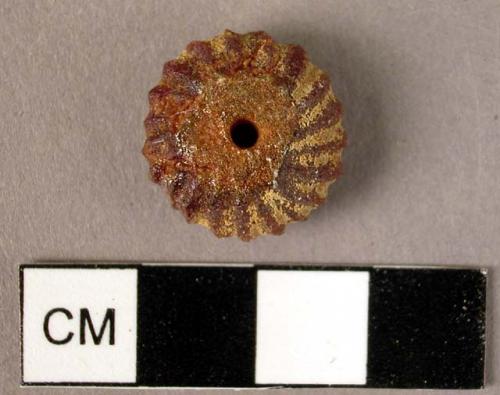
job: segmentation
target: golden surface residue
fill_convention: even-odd
[[[330,163],[335,164],[340,158],[340,153],[335,151],[333,152],[325,152],[318,155],[310,154],[303,154],[297,158],[297,162],[301,165],[307,167],[319,167]]]
[[[262,201],[263,201],[265,205],[269,207],[273,217],[279,225],[280,224],[285,224],[291,221],[291,218],[286,215],[278,204],[278,203],[270,193],[269,192],[271,191],[266,191],[262,197]]]
[[[304,183],[305,182],[300,182],[295,184],[296,190],[305,194],[310,194],[308,193],[314,192],[318,184],[319,183],[314,182],[310,182]]]
[[[296,203],[291,202],[291,201],[278,192],[274,190],[269,190],[264,193],[264,198],[274,209],[282,210],[282,207],[285,207],[294,212],[302,216],[307,217],[313,208],[313,206]],[[282,215],[287,218],[289,218],[283,211]]]
[[[297,103],[306,97],[313,90],[314,84],[319,78],[321,74],[321,70],[311,63],[308,63],[302,75],[300,76],[296,86],[291,95],[295,102]]]
[[[248,212],[250,217],[249,222],[249,232],[251,237],[255,237],[269,229],[267,226],[259,215],[257,209],[256,205],[253,201],[248,207]]]
[[[281,75],[285,74],[286,70],[286,66],[284,60],[286,56],[288,49],[288,45],[278,44],[277,47],[277,56],[279,60],[275,67],[275,71],[277,75]]]
[[[263,67],[269,63],[271,59],[271,55],[269,54],[261,47],[257,52],[254,57],[253,59],[248,59],[248,62],[253,62],[254,65],[258,67]]]
[[[292,142],[290,146],[290,150],[300,151],[305,148],[317,147],[328,143],[335,142],[340,142],[344,139],[344,135],[340,120],[336,124],[319,130],[313,133],[308,135],[300,140]]]
[[[191,58],[191,56],[186,49],[185,49],[181,51],[181,52],[177,58],[177,59],[182,60],[187,60]]]
[[[199,214],[193,219],[193,223],[196,223],[206,227],[208,228],[212,227],[210,225],[210,221],[204,215],[200,214]]]
[[[322,183],[317,185],[316,189],[316,193],[322,198],[326,198],[326,195],[327,197],[329,186],[335,181],[331,181],[331,182]]]
[[[234,208],[229,208],[225,210],[224,209],[222,216],[222,221],[221,226],[217,229],[217,233],[225,237],[227,237],[235,234],[234,217]]]
[[[298,191],[303,193],[306,194],[316,193],[319,197],[323,198],[326,197],[328,189],[330,184],[332,184],[335,180],[332,181],[324,183],[300,183],[296,184],[296,187]]]
[[[224,38],[224,34],[217,36],[209,42],[210,45],[216,56],[219,55],[223,54],[226,50],[226,48]]]
[[[329,92],[322,100],[311,109],[302,115],[302,116],[299,120],[299,125],[302,127],[308,126],[310,124],[321,114],[326,107],[331,101],[335,102],[336,99],[332,92]]]

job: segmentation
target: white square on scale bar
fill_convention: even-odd
[[[256,384],[362,385],[366,383],[367,359],[369,273],[365,271],[325,271],[311,270],[297,271],[275,270],[259,270],[258,274],[257,287],[257,325]]]
[[[136,382],[137,269],[23,268],[23,382],[28,383],[132,383]]]

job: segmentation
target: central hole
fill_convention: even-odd
[[[242,149],[250,148],[255,145],[258,139],[258,131],[256,126],[250,121],[244,119],[240,119],[235,121],[232,125],[230,130],[231,134],[231,138],[235,145]]]

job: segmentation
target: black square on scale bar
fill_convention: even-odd
[[[146,266],[139,271],[138,308],[140,312],[138,316],[137,375],[137,384],[149,386],[209,387],[254,386],[255,344],[255,318],[256,276],[254,271],[243,267],[204,267]]]
[[[373,269],[371,275],[369,333],[368,387],[457,389],[478,388],[483,386],[486,279],[485,274],[478,270],[394,269]]]

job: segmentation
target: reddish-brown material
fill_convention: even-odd
[[[301,46],[275,43],[265,32],[255,32],[241,35],[227,30],[209,41],[193,41],[179,57],[165,64],[161,81],[150,93],[150,111],[145,121],[147,139],[143,151],[149,162],[152,181],[166,186],[174,207],[182,211],[189,222],[202,224],[210,228],[220,237],[237,235],[245,241],[265,233],[281,234],[288,222],[306,219],[311,211],[324,201],[330,184],[339,176],[341,168],[341,153],[346,141],[341,122],[341,105],[332,92],[328,75],[309,62]],[[255,144],[243,148],[233,140],[238,131],[238,123],[253,125],[258,133]]]

